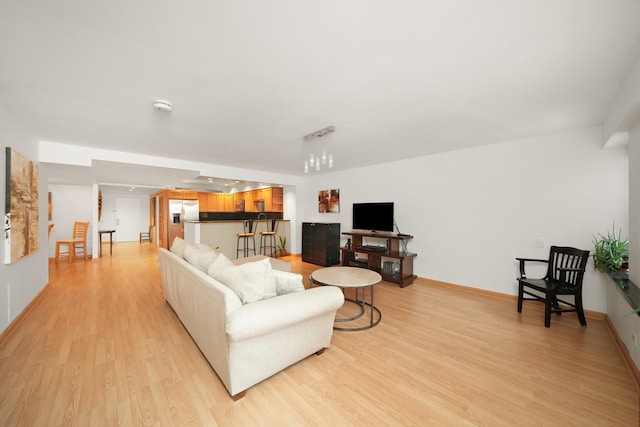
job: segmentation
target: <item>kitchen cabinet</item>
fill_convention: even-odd
[[[272,187],[254,190],[245,191],[233,193],[225,193],[203,192],[179,190],[163,190],[162,193],[167,199],[180,199],[184,200],[197,199],[199,202],[199,212],[237,212],[240,201],[244,201],[244,212],[283,212],[283,191],[282,187]]]
[[[244,191],[246,192],[242,192],[242,196],[245,202],[245,211],[248,212],[256,212],[257,210],[254,205],[253,200],[254,202],[253,196],[253,192],[251,191]]]
[[[224,204],[223,202],[223,207],[222,211],[227,212],[233,212],[234,210],[234,194],[230,193],[224,193],[223,196]]]
[[[202,192],[198,192],[199,210],[199,212],[207,212],[209,211],[208,202],[208,194],[210,193]]]
[[[163,190],[167,199],[172,199],[193,200],[198,200],[198,192],[194,190]]]
[[[221,210],[219,206],[219,193],[207,193],[207,202],[208,212],[215,212]]]
[[[200,200],[202,199],[196,191],[168,190],[162,190],[150,195],[150,205],[154,206],[158,213],[158,221],[157,228],[158,238],[157,240],[158,246],[169,249],[173,240],[176,236],[183,237],[183,222],[186,220],[198,220]],[[155,224],[155,211],[150,211],[150,224]]]
[[[264,210],[268,212],[273,212],[272,193],[272,189],[270,188],[266,188],[262,190],[262,198],[264,201]]]
[[[284,208],[283,199],[283,187],[271,187],[271,198],[272,206],[271,211],[276,212],[284,212],[283,206]]]
[[[160,194],[156,193],[150,197],[155,200],[157,195],[158,222],[158,234],[157,245],[164,248],[168,247],[166,242],[167,240],[167,225],[166,220],[168,216],[168,207],[165,202],[165,198],[163,192],[160,192]],[[153,215],[155,216],[155,211]]]

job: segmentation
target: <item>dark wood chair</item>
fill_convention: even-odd
[[[139,235],[139,243],[141,243],[144,241],[152,242],[151,241],[151,226],[150,226],[148,231],[146,232],[140,232]]]
[[[521,314],[523,300],[536,300],[545,304],[545,326],[550,327],[551,313],[576,312],[581,325],[586,326],[586,321],[583,308],[582,295],[583,278],[585,269],[589,256],[589,252],[569,247],[563,247],[551,246],[548,260],[541,259],[515,258],[519,261],[520,275],[518,282],[518,295],[517,310]],[[543,278],[528,278],[525,272],[525,266],[527,262],[547,263],[547,272]],[[558,298],[558,296],[573,296],[575,301],[569,302]]]

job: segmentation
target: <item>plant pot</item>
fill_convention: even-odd
[[[627,272],[629,270],[629,266],[628,257],[624,257],[623,260],[623,262],[619,270],[619,271],[623,272]]]

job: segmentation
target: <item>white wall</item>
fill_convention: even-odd
[[[8,326],[24,309],[35,296],[44,288],[48,281],[47,238],[47,209],[46,172],[41,170],[39,192],[40,201],[39,218],[39,227],[40,247],[36,252],[9,265],[0,264],[0,333],[4,332]],[[6,182],[5,177],[5,147],[12,147],[33,161],[38,162],[38,143],[23,125],[16,120],[4,105],[0,103],[0,146],[2,150],[0,157],[1,164],[0,183],[0,200],[2,204],[1,212],[4,219],[4,207]],[[4,260],[5,237],[4,232],[0,234],[0,259]]]
[[[401,161],[343,172],[309,175],[302,197],[304,206],[300,221],[340,222],[342,231],[351,230],[351,207],[354,202],[395,202],[395,218],[401,232],[414,235],[407,249],[418,254],[414,261],[414,271],[418,276],[512,295],[516,295],[517,256],[547,258],[550,245],[568,245],[591,251],[593,234],[606,232],[614,222],[627,232],[627,208],[628,168],[626,148],[601,149],[601,128],[595,127],[571,132],[508,142]],[[606,312],[606,280],[594,271],[590,262],[585,279],[584,302],[586,309]],[[340,188],[341,212],[336,214],[321,214],[317,212],[317,191],[332,188]],[[537,239],[544,239],[544,248],[537,247]]]
[[[640,119],[629,134],[629,231],[629,239],[630,243],[629,248],[630,274],[630,278],[635,284],[640,285]]]
[[[52,196],[52,220],[49,222],[55,224],[49,240],[49,258],[55,257],[55,244],[56,240],[70,239],[73,235],[73,226],[75,221],[90,221],[90,226],[87,237],[87,252],[89,255],[93,253],[93,247],[90,236],[91,236],[95,227],[94,221],[92,221],[92,212],[93,206],[97,201],[94,202],[91,186],[71,185],[57,185],[51,184],[48,191],[50,191]]]
[[[603,142],[607,142],[615,135],[619,133],[628,131],[640,118],[640,56],[639,54],[624,80],[621,82],[620,89],[608,113],[603,125]]]
[[[140,231],[147,230],[149,226],[149,196],[145,194],[132,195],[124,186],[121,191],[111,188],[102,191],[102,215],[96,229],[93,210],[97,205],[97,197],[94,197],[92,186],[50,184],[48,189],[52,194],[52,220],[49,222],[55,224],[49,243],[49,257],[55,257],[55,241],[72,237],[73,224],[76,221],[90,221],[87,244],[88,248],[88,253],[93,255],[98,253],[92,249],[97,246],[97,236],[93,242],[94,230],[111,229],[116,229],[115,208],[117,198],[132,198],[140,200],[140,210],[139,214],[141,227]]]
[[[145,231],[149,229],[149,195],[131,194],[124,186],[123,189],[119,190],[112,188],[102,189],[102,212],[101,219],[99,222],[99,230],[117,230],[116,219],[116,198],[125,198],[136,199],[140,201],[139,221],[140,223],[140,232]],[[114,237],[114,241],[119,241],[115,235]]]
[[[620,89],[611,107],[603,126],[603,142],[609,142],[628,139],[629,188],[628,197],[629,204],[628,211],[629,220],[628,224],[630,279],[635,285],[640,285],[640,114],[640,56],[638,56],[626,78],[621,84]],[[609,295],[607,309],[607,314],[614,325],[618,335],[624,343],[637,367],[640,367],[640,349],[631,336],[640,337],[640,318],[636,315],[629,315],[631,308],[615,288],[613,283],[609,283]]]
[[[635,285],[640,285],[640,238],[640,122],[639,120],[629,134],[629,230],[630,252],[629,256],[630,266],[630,279]],[[614,325],[619,336],[627,348],[637,367],[640,367],[640,350],[632,338],[633,334],[640,340],[640,317],[636,315],[629,315],[631,307],[623,298],[611,282],[610,286],[607,310],[608,315]]]

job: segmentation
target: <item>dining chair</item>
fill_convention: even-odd
[[[575,248],[551,246],[550,250],[549,259],[515,258],[519,261],[520,275],[518,282],[518,291],[517,312],[522,313],[523,300],[536,300],[545,304],[545,326],[550,327],[551,312],[559,315],[565,312],[576,312],[581,325],[586,326],[582,297],[583,278],[590,251],[579,250]],[[547,271],[545,276],[541,278],[529,278],[524,270],[527,262],[547,263]],[[558,296],[573,296],[573,303],[557,297]]]
[[[90,222],[85,222],[75,221],[73,229],[73,234],[72,239],[56,241],[56,249],[55,262],[57,263],[61,255],[62,256],[67,256],[69,263],[75,260],[76,256],[82,256],[85,260],[88,258],[87,253],[87,234]],[[63,252],[63,245],[67,250]]]
[[[151,241],[151,226],[150,226],[148,231],[139,233],[139,243],[141,243],[144,241],[152,242]]]

